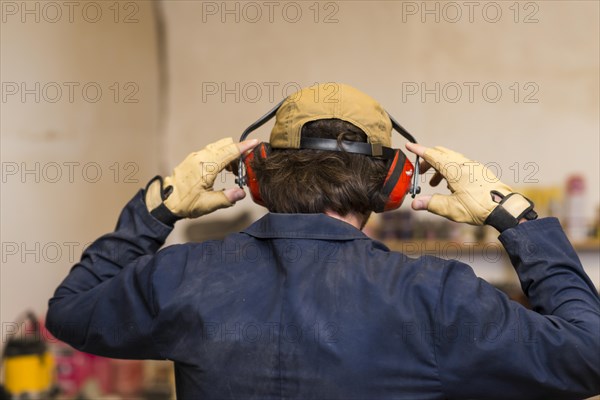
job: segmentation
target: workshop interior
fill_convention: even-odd
[[[263,1],[1,1],[1,220],[1,381],[6,399],[175,399],[174,368],[169,361],[129,360],[107,358],[81,352],[55,338],[43,325],[50,297],[86,248],[98,237],[113,230],[122,207],[157,174],[167,176],[184,156],[226,136],[238,141],[245,130],[289,96],[305,87],[328,82],[350,84],[376,99],[408,135],[392,133],[393,147],[404,149],[409,136],[425,146],[445,146],[482,162],[499,178],[534,202],[538,215],[558,217],[594,286],[600,288],[600,3],[595,1]],[[372,215],[364,229],[365,234],[411,257],[426,255],[462,261],[472,266],[476,274],[524,305],[529,306],[509,259],[491,227],[462,225],[425,212],[412,211],[408,197],[399,209]],[[166,245],[219,239],[243,229],[267,212],[248,196],[234,206],[197,219],[178,222]],[[424,195],[446,190],[443,184],[432,189],[427,172],[413,182]],[[237,186],[235,173],[222,171],[216,182],[217,189]],[[254,129],[250,137],[268,141],[273,119]]]

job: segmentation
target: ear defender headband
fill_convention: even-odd
[[[388,171],[381,190],[386,200],[383,204],[374,205],[374,212],[390,211],[400,207],[407,193],[410,193],[413,198],[422,191],[418,185],[419,165],[419,159],[417,155],[414,166],[401,150],[387,147],[381,145],[361,142],[342,141],[340,145],[336,139],[312,138],[301,138],[299,149],[311,149],[352,153],[386,160]],[[249,188],[253,202],[264,206],[260,193],[258,181],[251,165],[255,157],[267,158],[271,150],[269,143],[262,142],[247,154],[242,156],[242,161],[238,165],[238,177],[236,181],[241,189],[245,184]],[[274,117],[285,100],[285,98],[271,110],[243,131],[240,142],[245,140],[249,135]],[[393,128],[410,142],[417,143],[413,136],[407,131],[388,113]]]

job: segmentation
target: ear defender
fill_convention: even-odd
[[[265,206],[260,194],[259,184],[254,171],[252,167],[252,163],[255,158],[259,157],[263,159],[267,158],[271,151],[270,144],[262,142],[257,146],[243,158],[243,163],[245,168],[246,174],[244,178],[245,182],[249,189],[253,201],[258,205]]]
[[[389,165],[387,174],[382,187],[381,192],[385,197],[385,202],[381,205],[376,205],[374,211],[378,213],[386,211],[394,210],[400,207],[403,202],[406,195],[411,190],[411,183],[414,173],[414,166],[402,151],[395,149],[395,155]]]
[[[299,149],[313,149],[329,151],[341,151],[388,160],[388,171],[381,190],[386,200],[381,204],[372,205],[375,212],[391,211],[400,207],[407,193],[411,194],[413,198],[421,192],[418,185],[419,165],[419,157],[417,156],[414,164],[410,162],[402,150],[385,147],[378,144],[344,141],[340,143],[335,139],[301,138]],[[264,203],[260,195],[259,184],[251,164],[256,157],[267,158],[271,151],[271,145],[263,142],[247,154],[242,156],[242,161],[238,165],[238,175],[237,182],[242,189],[245,184],[249,189],[253,201],[264,207]],[[249,134],[273,118],[285,99],[284,99],[265,115],[247,128],[240,137],[240,142],[245,140]],[[417,143],[413,136],[388,114],[392,124],[392,128],[398,132],[410,142]]]

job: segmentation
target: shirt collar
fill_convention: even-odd
[[[300,214],[268,213],[250,226],[242,232],[258,238],[275,238],[308,239],[343,240],[366,239],[370,239],[363,232],[350,224],[324,214]]]

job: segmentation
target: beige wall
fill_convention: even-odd
[[[126,200],[156,172],[168,173],[186,154],[224,136],[238,137],[243,129],[296,87],[329,81],[347,82],[372,95],[425,145],[446,145],[485,162],[496,162],[501,167],[503,181],[518,186],[532,169],[524,168],[531,161],[539,185],[561,185],[570,173],[584,172],[588,185],[586,215],[591,216],[599,201],[599,3],[587,1],[519,2],[517,23],[513,2],[427,2],[429,9],[439,8],[439,23],[435,14],[424,14],[423,2],[361,1],[316,2],[228,2],[225,11],[223,2],[162,1],[166,18],[169,80],[168,117],[163,139],[158,137],[158,88],[153,3],[140,1],[134,10],[122,2],[117,24],[109,3],[99,2],[104,16],[97,24],[86,21],[80,11],[87,3],[80,3],[71,24],[66,14],[56,24],[33,18],[3,11],[2,36],[2,82],[46,82],[97,82],[103,90],[103,99],[93,104],[76,91],[74,101],[35,102],[30,94],[23,103],[18,93],[2,101],[2,161],[4,169],[38,162],[51,179],[53,162],[62,165],[63,179],[53,184],[43,177],[38,184],[31,175],[8,175],[2,185],[2,252],[1,321],[10,321],[27,306],[42,312],[48,297],[70,267],[68,242],[80,246],[112,228],[119,210]],[[245,210],[259,216],[261,209],[246,200],[236,207],[207,217],[206,221],[235,217]],[[103,176],[97,183],[89,183],[82,176],[82,166],[90,162],[99,163]],[[138,86],[137,103],[123,103],[127,81]],[[127,161],[139,168],[130,184],[124,181]],[[71,184],[65,162],[80,162]],[[39,263],[20,244],[30,249],[40,242]],[[118,103],[113,100],[112,83],[119,82],[121,91]],[[54,262],[53,243],[58,243],[64,255]],[[421,99],[421,87],[435,90],[437,82],[440,90]],[[115,184],[111,166],[118,162],[121,173]],[[183,240],[183,223],[170,241]],[[139,22],[123,23],[129,13]],[[494,88],[500,88],[503,94],[496,102]],[[520,173],[517,182],[514,177],[515,162]],[[268,127],[256,136],[267,138]],[[394,146],[405,144],[397,135]],[[472,102],[469,96],[469,86],[474,88]],[[223,185],[234,184],[229,175]]]
[[[53,9],[45,8],[41,2],[2,2],[1,61],[2,94],[1,113],[2,167],[1,217],[2,223],[1,322],[13,321],[27,307],[44,314],[48,299],[74,262],[78,260],[83,246],[102,234],[113,229],[121,207],[157,170],[157,89],[156,46],[152,2],[138,2],[138,9],[122,9],[116,23],[109,3],[77,2],[71,17],[65,5],[60,19]],[[137,22],[123,23],[124,17],[134,10]],[[35,12],[37,3],[39,14],[25,14],[23,4]],[[98,19],[94,3],[102,10]],[[22,98],[23,90],[32,90]],[[98,87],[103,95],[97,97]]]

